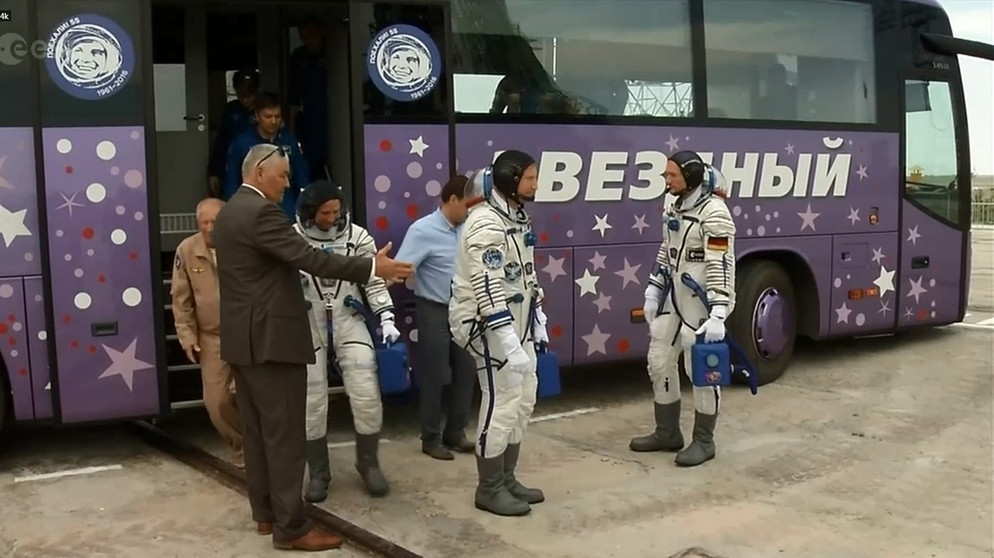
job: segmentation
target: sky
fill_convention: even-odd
[[[961,56],[960,61],[969,125],[972,166],[978,175],[994,175],[994,61]],[[950,19],[954,35],[960,38],[980,41],[994,45],[994,2],[990,0],[940,0]]]

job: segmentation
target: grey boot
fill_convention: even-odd
[[[643,452],[666,451],[670,452],[679,451],[684,448],[684,440],[680,428],[680,415],[681,403],[679,400],[673,403],[665,405],[654,403],[654,410],[656,425],[655,431],[647,435],[633,438],[630,442],[630,450],[637,452]]]
[[[686,449],[678,453],[675,459],[676,465],[685,467],[696,466],[714,458],[716,454],[716,449],[713,438],[713,434],[716,423],[717,415],[706,415],[695,411],[695,418],[692,442]]]
[[[378,464],[378,451],[379,433],[367,435],[356,434],[356,469],[364,481],[367,492],[372,496],[383,496],[389,492],[389,484]]]
[[[475,493],[474,503],[476,508],[501,516],[521,516],[529,513],[531,509],[528,503],[513,496],[506,487],[504,481],[504,466],[505,456],[503,454],[486,459],[476,454],[479,483]]]
[[[536,504],[544,501],[544,494],[540,489],[528,488],[521,484],[515,477],[515,471],[520,451],[520,443],[518,444],[509,444],[505,450],[503,463],[504,481],[505,488],[510,492],[512,496],[529,504]]]
[[[325,438],[320,438],[316,440],[307,441],[305,448],[305,456],[309,473],[309,480],[306,486],[304,497],[307,502],[315,503],[324,501],[327,497],[329,484],[331,480],[327,442]]]

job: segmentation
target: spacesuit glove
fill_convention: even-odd
[[[724,321],[727,316],[727,306],[716,306],[711,309],[711,313],[704,323],[695,333],[699,335],[703,334],[705,343],[714,343],[723,341],[726,335],[726,329]]]
[[[532,368],[533,364],[528,354],[524,351],[513,327],[508,325],[497,328],[493,331],[505,354],[507,359],[507,373],[512,374],[508,379],[508,384],[513,387],[520,384],[523,379],[524,374],[528,373]]]
[[[547,317],[544,313],[541,306],[536,306],[533,327],[533,338],[534,342],[539,344],[544,343],[549,343],[549,340],[547,328]]]
[[[397,341],[401,335],[400,331],[396,327],[394,321],[391,316],[390,320],[386,318],[381,318],[381,325],[384,344],[391,344]]]
[[[651,326],[652,323],[657,314],[662,301],[662,291],[655,285],[649,283],[644,293],[645,299],[643,307],[643,314],[646,321]]]

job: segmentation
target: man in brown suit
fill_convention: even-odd
[[[386,255],[392,244],[388,243],[373,258],[345,257],[316,249],[295,232],[278,204],[289,185],[289,165],[286,151],[280,146],[262,144],[254,146],[245,158],[241,169],[244,182],[217,216],[214,231],[221,296],[221,357],[234,368],[237,401],[244,428],[244,452],[250,504],[259,534],[273,534],[273,546],[279,549],[323,550],[341,547],[342,538],[316,529],[304,514],[302,496],[305,456],[306,365],[316,362],[305,300],[301,289],[299,270],[321,277],[364,283],[374,276],[400,281],[414,273],[412,265],[394,261]]]
[[[196,210],[199,232],[184,239],[177,247],[171,285],[172,310],[178,340],[191,363],[200,363],[203,389],[203,402],[212,424],[232,451],[234,463],[239,469],[244,467],[242,444],[241,422],[236,404],[232,373],[229,365],[221,359],[219,329],[220,317],[218,284],[215,253],[212,235],[214,222],[224,202],[216,198],[207,198],[199,203]]]

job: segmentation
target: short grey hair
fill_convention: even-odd
[[[271,160],[279,158],[283,158],[286,156],[281,152],[273,154],[274,150],[281,150],[281,147],[267,143],[255,144],[248,152],[242,164],[241,170],[243,182],[248,177],[252,175],[254,168],[265,158],[267,163]]]
[[[213,204],[218,206],[219,208],[225,205],[224,201],[218,198],[209,197],[202,200],[197,204],[195,212],[196,218],[199,223],[200,217],[201,219],[202,211],[208,206]]]

